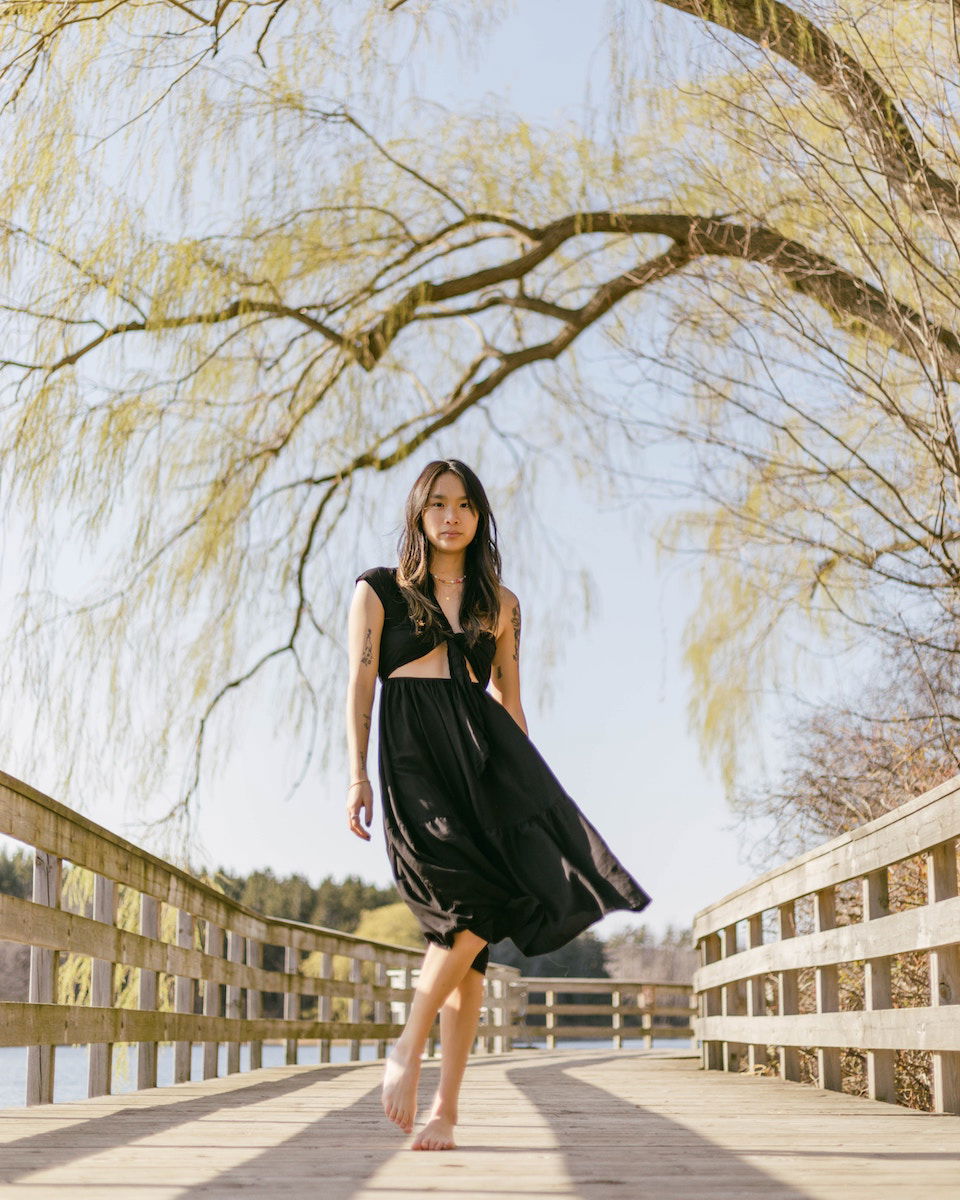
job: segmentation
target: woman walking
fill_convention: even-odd
[[[472,470],[457,459],[429,462],[408,494],[398,567],[376,567],[359,575],[349,614],[349,671],[347,735],[351,774],[347,807],[349,830],[368,841],[374,797],[367,769],[367,751],[376,679],[381,680],[379,769],[386,847],[397,888],[420,924],[428,945],[406,1026],[386,1060],[382,1105],[388,1118],[409,1134],[414,1128],[421,1054],[439,1009],[442,1071],[428,1120],[412,1145],[417,1150],[453,1149],[460,1086],[477,1029],[489,943],[510,937],[525,955],[557,950],[609,911],[644,909],[650,900],[563,789],[529,739],[520,697],[519,662],[521,620],[518,598],[501,583],[496,527],[483,486]]]

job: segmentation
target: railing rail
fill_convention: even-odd
[[[897,1051],[930,1052],[933,1107],[938,1112],[960,1113],[960,905],[957,854],[960,831],[960,775],[896,809],[761,876],[696,915],[693,928],[702,963],[693,980],[700,1006],[696,1025],[706,1069],[755,1069],[768,1060],[768,1048],[774,1048],[780,1074],[787,1079],[800,1079],[800,1051],[815,1053],[817,1085],[834,1091],[841,1088],[841,1052],[847,1048],[865,1052],[868,1095],[895,1103]],[[926,955],[930,1003],[911,1007],[894,1007],[892,968],[897,955]],[[922,858],[926,881],[926,903],[894,912],[890,906],[890,872],[911,860]],[[863,1008],[839,1011],[839,972],[862,970]],[[859,890],[860,921],[838,923],[838,888]],[[805,970],[813,971],[812,1011],[801,1011],[800,975]],[[813,914],[809,932],[797,925],[801,904]]]
[[[110,1092],[112,1047],[119,1042],[136,1043],[138,1087],[157,1086],[157,1043],[175,1042],[174,1082],[190,1079],[192,1044],[204,1043],[203,1078],[217,1075],[220,1044],[227,1044],[227,1072],[240,1070],[240,1044],[250,1043],[250,1069],[260,1066],[264,1040],[283,1039],[288,1063],[297,1063],[300,1042],[318,1042],[320,1061],[329,1061],[331,1042],[348,1042],[350,1059],[360,1059],[362,1042],[374,1042],[378,1055],[402,1031],[422,950],[382,943],[307,924],[263,916],[16,779],[0,772],[0,832],[35,849],[33,900],[0,894],[0,939],[31,946],[29,1001],[0,1002],[0,1046],[28,1046],[27,1104],[53,1100],[56,1046],[68,1044],[89,1045],[88,1095]],[[479,1049],[499,1053],[511,1049],[518,970],[492,963],[487,970]],[[89,1003],[57,1002],[61,953],[90,959]],[[94,873],[90,916],[61,907],[64,862]],[[262,966],[265,946],[283,948],[283,970],[268,970]],[[263,1016],[264,994],[283,995],[283,1016]],[[119,926],[119,891],[123,888],[128,927]],[[161,996],[169,994],[172,979],[173,1011],[161,1010]],[[120,995],[120,971],[127,975],[125,996]],[[137,971],[136,992],[128,975]]]

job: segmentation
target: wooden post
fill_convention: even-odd
[[[622,1049],[623,1045],[622,1027],[621,1000],[622,992],[618,989],[611,992],[611,1004],[613,1011],[611,1015],[612,1039],[614,1049]]]
[[[818,1014],[837,1012],[839,1008],[839,981],[837,964],[829,964],[815,969],[816,1010]],[[817,1047],[818,1070],[817,1077],[818,1088],[842,1091],[841,1070],[841,1050],[836,1047]],[[836,899],[835,887],[829,887],[815,893],[815,927],[818,932],[836,927]]]
[[[870,1098],[892,1103],[896,1103],[895,1068],[895,1051],[888,1049],[866,1049],[868,1094]],[[864,966],[864,982],[865,1010],[870,1011],[892,1008],[890,958],[886,957],[866,960]],[[882,868],[863,876],[863,922],[881,918],[889,913],[888,868]]]
[[[112,1056],[113,1045],[109,1043],[91,1043],[88,1050],[88,1096],[92,1097],[109,1094],[111,1090]],[[91,965],[91,987],[90,1002],[92,1007],[112,1008],[114,1003],[114,962],[94,958]],[[94,878],[93,919],[114,927],[116,923],[116,887],[113,881],[96,873]]]
[[[381,1024],[387,1022],[388,1004],[385,1000],[376,1000],[374,1006],[374,1018],[376,1023]],[[378,961],[375,965],[375,981],[378,986],[383,987],[389,986],[386,966]],[[382,1058],[386,1057],[386,1040],[381,1038],[376,1041],[376,1058]]]
[[[737,980],[721,987],[721,1011],[724,1016],[742,1016],[746,1010],[744,981]],[[722,1062],[724,1071],[737,1072],[746,1056],[746,1045],[738,1042],[730,1042],[725,1040],[722,1044]],[[724,927],[720,932],[721,950],[722,960],[734,956],[737,952],[736,923]]]
[[[286,992],[284,996],[284,1019],[288,1021],[298,1020],[300,1016],[300,994],[296,992]],[[299,950],[289,945],[284,948],[284,970],[287,975],[299,976],[300,960]],[[287,1037],[285,1048],[285,1059],[286,1065],[296,1065],[298,1058],[298,1039]]]
[[[798,972],[795,968],[778,972],[778,994],[780,1015],[797,1015],[799,1005]],[[783,1079],[798,1081],[800,1077],[800,1062],[798,1046],[780,1046],[779,1050],[780,1074]],[[795,909],[795,901],[790,901],[778,907],[779,934],[782,941],[796,936]]]
[[[258,1020],[262,1017],[262,991],[258,988],[248,988],[246,995],[246,1009],[247,1019]],[[258,968],[262,967],[262,943],[255,939],[249,937],[246,941],[246,961],[249,966]],[[260,1069],[262,1065],[262,1040],[257,1039],[250,1042],[250,1070]]]
[[[655,985],[647,985],[637,993],[637,1005],[644,1010],[641,1015],[641,1027],[643,1031],[643,1040],[644,1048],[648,1050],[653,1049],[653,1034],[654,1018],[657,1001],[657,990]]]
[[[228,1019],[239,1020],[242,1015],[241,998],[242,988],[234,984],[228,984],[226,988],[226,1015]],[[232,930],[227,933],[227,961],[239,964],[243,962],[244,938]],[[240,1039],[228,1041],[226,1070],[228,1074],[240,1072]]]
[[[723,1065],[723,1043],[715,1040],[701,1042],[702,1064],[704,1069],[721,1069]],[[721,946],[719,934],[711,933],[701,939],[699,946],[702,967],[719,960],[721,956]],[[712,987],[705,990],[701,995],[701,1016],[706,1017],[720,1015],[722,1005],[720,988]]]
[[[55,1045],[36,1045],[28,1047],[26,1095],[26,1105],[52,1103],[54,1089]],[[57,997],[57,981],[60,951],[31,946],[30,954],[29,1003],[54,1003]],[[32,898],[33,902],[55,908],[61,908],[61,888],[62,864],[60,858],[37,849],[34,859]]]
[[[354,986],[349,1003],[349,1020],[353,1023],[360,1023],[362,1016],[361,1001],[359,991],[359,985],[362,980],[362,961],[353,957],[350,961],[349,977],[351,982]],[[349,1040],[349,1061],[358,1061],[360,1057],[361,1039],[354,1037]]]
[[[205,1016],[222,1017],[221,984],[210,979],[205,979],[203,986],[203,1011]],[[221,927],[207,920],[205,935],[205,954],[219,959],[223,957],[223,931]],[[219,1063],[219,1043],[215,1041],[205,1041],[203,1053],[203,1079],[217,1078]]]
[[[954,944],[929,951],[931,1006],[960,1005],[960,946]],[[957,844],[954,838],[931,849],[926,855],[928,903],[934,904],[958,895],[957,864]],[[934,1112],[960,1114],[960,1051],[934,1051],[932,1055],[933,1096]]]
[[[178,975],[175,979],[175,1011],[179,1013],[193,1013],[195,1009],[196,981],[192,978]],[[192,1040],[176,1041],[174,1047],[174,1083],[189,1082],[191,1074]],[[194,916],[181,908],[178,912],[177,927],[177,945],[186,948],[193,948],[195,923]]]
[[[332,1005],[332,997],[328,994],[322,994],[318,999],[318,1021],[327,1022],[331,1021]],[[327,980],[332,979],[332,955],[321,951],[320,960],[320,979]],[[324,1038],[320,1040],[319,1051],[319,1063],[329,1063],[331,1058],[331,1039]]]
[[[745,991],[746,1013],[748,1017],[759,1017],[765,1015],[764,979],[762,975],[747,978]],[[762,913],[757,913],[750,916],[747,923],[747,948],[751,949],[761,946],[763,942]],[[767,1067],[767,1046],[763,1044],[749,1043],[747,1047],[747,1064],[750,1072],[754,1072],[758,1066]]]
[[[137,1085],[139,1089],[157,1087],[157,1041],[137,1043]],[[140,900],[139,931],[142,937],[159,940],[159,903],[155,897],[142,893]],[[139,975],[138,998],[139,1009],[147,1011],[157,1011],[158,972],[141,968]]]
[[[554,1031],[556,1027],[555,998],[555,992],[551,990],[545,993],[545,1002],[547,1009],[545,1020],[547,1032],[546,1039],[546,1044],[548,1049],[556,1049],[556,1036]]]

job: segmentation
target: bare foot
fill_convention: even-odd
[[[387,1117],[407,1133],[412,1132],[417,1110],[417,1088],[421,1065],[419,1057],[409,1059],[394,1046],[386,1058],[384,1079],[382,1089],[382,1102],[384,1111]]]
[[[411,1146],[412,1150],[448,1150],[456,1148],[453,1134],[454,1128],[454,1122],[441,1115],[432,1115]]]

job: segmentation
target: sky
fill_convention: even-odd
[[[595,581],[598,609],[565,636],[557,661],[548,671],[536,662],[523,661],[524,703],[531,737],[559,779],[654,901],[643,915],[615,914],[596,927],[600,935],[642,924],[659,932],[667,925],[688,925],[696,911],[750,879],[717,772],[702,760],[687,719],[690,682],[682,663],[682,633],[696,596],[696,564],[661,558],[656,552],[655,529],[666,509],[654,505],[630,514],[600,501],[598,491],[557,470],[546,470],[538,486],[537,505],[547,525],[574,548],[574,566],[585,568]],[[240,872],[269,868],[280,875],[299,871],[315,883],[327,875],[355,874],[384,885],[390,877],[377,819],[370,845],[346,831],[343,764],[313,772],[295,795],[285,799],[277,787],[276,761],[287,751],[272,735],[272,715],[253,706],[238,734],[234,753],[198,813],[199,847],[209,864]],[[606,68],[599,21],[593,29],[574,0],[523,0],[477,54],[465,58],[446,51],[409,69],[419,93],[450,107],[479,105],[493,95],[535,122],[577,111],[588,86],[597,88]],[[660,72],[681,71],[696,47],[683,41],[688,23],[653,3],[639,27]],[[524,617],[524,646],[538,646],[554,621],[568,622],[550,597],[529,584],[519,595]],[[137,820],[127,797],[120,793],[88,797],[83,810],[92,819],[137,841]],[[393,524],[387,521],[372,560],[347,564],[351,577],[367,567],[395,562]],[[453,429],[423,455],[472,458]],[[507,585],[520,574],[509,526],[500,527]],[[14,729],[0,767],[15,775],[20,752]],[[8,552],[27,532],[7,527]],[[407,486],[391,481],[391,496]],[[484,481],[496,491],[496,472]],[[420,464],[410,464],[410,483]]]

